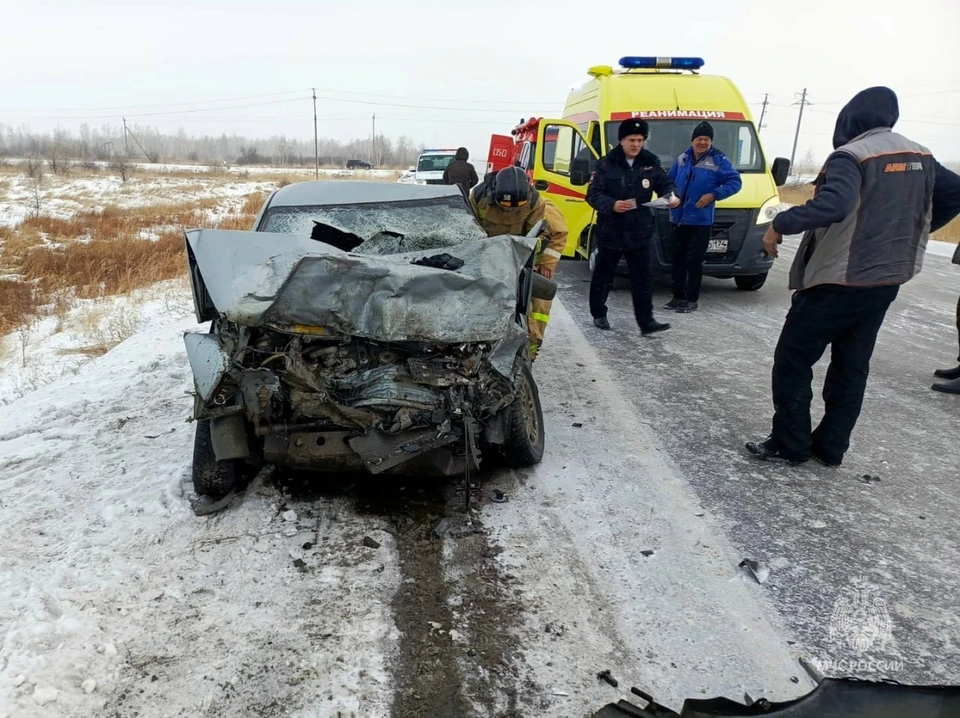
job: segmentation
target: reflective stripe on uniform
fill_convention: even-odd
[[[545,248],[541,251],[544,255],[558,259],[561,259],[562,257],[561,253],[557,251],[550,248]]]
[[[547,314],[532,312],[531,314],[531,318],[545,324],[549,322],[549,315]]]

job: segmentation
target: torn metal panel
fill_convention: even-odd
[[[424,252],[369,256],[346,252],[308,238],[280,233],[204,229],[185,232],[207,291],[218,311],[230,321],[249,326],[265,324],[321,326],[332,332],[386,342],[425,342],[436,343],[495,342],[516,332],[517,278],[533,251],[537,239],[510,235],[460,243],[452,253],[465,263],[457,272],[410,264]]]
[[[439,433],[434,427],[410,432],[395,436],[390,436],[377,431],[372,431],[365,435],[349,439],[349,445],[362,459],[368,471],[374,474],[378,474],[407,462],[415,457],[458,440],[458,436],[453,433]]]
[[[338,396],[342,397],[344,402],[353,407],[368,407],[387,411],[405,408],[417,409],[425,411],[440,406],[442,399],[438,393],[427,387],[415,383],[404,367],[388,364],[335,381],[333,387]]]
[[[221,348],[217,335],[188,332],[183,335],[189,362],[194,378],[195,387],[200,398],[205,402],[210,400],[215,390],[230,366],[230,355]]]

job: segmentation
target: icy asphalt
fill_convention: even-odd
[[[671,297],[666,279],[658,280],[655,302],[657,319],[673,323],[671,331],[642,339],[633,321],[627,279],[619,279],[609,301],[611,332],[592,328],[587,305],[589,273],[583,263],[565,262],[559,275],[561,300],[601,359],[605,371],[657,439],[739,556],[756,560],[769,572],[759,591],[796,650],[817,663],[827,674],[848,674],[918,683],[957,682],[960,677],[960,596],[960,530],[958,526],[960,471],[960,397],[931,392],[933,369],[955,366],[958,351],[954,315],[960,284],[960,271],[945,257],[927,254],[922,275],[905,286],[888,314],[878,340],[862,414],[842,468],[828,469],[813,463],[796,468],[756,461],[744,451],[744,442],[767,435],[771,416],[770,377],[773,353],[788,306],[787,273],[798,242],[788,238],[765,286],[756,293],[736,291],[732,280],[705,279],[699,312],[682,316],[659,308]],[[830,350],[815,368],[813,425],[823,412],[820,392]]]

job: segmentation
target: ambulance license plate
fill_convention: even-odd
[[[707,253],[710,254],[724,254],[727,252],[728,244],[728,240],[710,240],[708,244]]]

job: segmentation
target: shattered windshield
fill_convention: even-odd
[[[467,240],[483,239],[487,236],[461,197],[453,196],[424,200],[315,206],[275,207],[268,210],[260,231],[285,233],[325,240],[322,230],[329,228],[356,236],[358,242],[348,250],[358,254],[390,254],[451,247]]]

